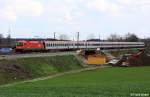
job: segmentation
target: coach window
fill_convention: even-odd
[[[48,44],[45,45],[48,46]]]

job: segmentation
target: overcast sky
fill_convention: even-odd
[[[11,30],[10,34],[14,37],[27,37],[25,38],[33,37],[37,36],[46,38],[49,37],[53,37],[53,32],[57,32],[56,36],[58,37],[59,35],[63,33],[68,35],[71,39],[73,39],[78,31],[82,34],[80,35],[82,39],[86,39],[89,35],[94,34],[94,36],[98,38],[100,33],[101,38],[105,38],[107,37],[112,33],[123,35],[129,32],[135,33],[137,35],[142,38],[146,37],[150,37],[150,0],[0,0],[0,33],[1,33],[7,36],[9,27]]]

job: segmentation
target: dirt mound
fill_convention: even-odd
[[[129,60],[129,65],[132,66],[150,66],[150,56],[146,56],[148,55],[144,53],[142,53],[136,58],[129,58],[128,62]]]
[[[0,66],[0,71],[6,72],[10,74],[10,75],[12,74],[15,76],[13,77],[19,78],[17,77],[22,78],[30,77],[29,71],[28,73],[25,69],[26,68],[21,67],[21,65],[13,64],[3,64],[1,65]]]
[[[140,50],[139,52],[131,54],[132,55],[122,57],[118,63],[117,62],[116,66],[150,66],[150,57],[148,52],[146,52],[150,50],[146,49],[142,49],[144,50]],[[124,64],[126,65],[123,65]]]
[[[0,64],[0,84],[7,83],[11,82],[12,80],[16,81],[23,80],[29,78],[31,78],[31,74],[26,70],[25,69],[24,67],[19,64],[11,63],[13,64],[7,64],[7,62],[3,64]]]

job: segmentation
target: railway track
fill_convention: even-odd
[[[22,58],[35,57],[43,57],[50,56],[54,56],[61,55],[59,56],[64,55],[74,55],[77,53],[73,52],[69,52],[71,51],[67,52],[58,52],[44,53],[38,53],[24,54],[18,54],[4,55],[0,55],[0,60],[5,59],[15,59]]]
[[[42,57],[51,56],[64,55],[74,55],[77,53],[74,51],[66,51],[64,52],[53,52],[43,53],[37,52],[31,53],[17,54],[2,55],[0,55],[0,60],[5,59],[16,59],[21,58],[34,57]],[[133,50],[131,49],[108,49],[106,50],[101,50],[104,52],[112,51],[123,50]]]

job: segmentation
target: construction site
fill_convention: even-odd
[[[119,66],[125,67],[134,66],[149,66],[150,62],[150,46],[148,46],[145,48],[133,50],[127,49],[119,51],[121,50],[117,50],[113,51],[100,50],[99,48],[96,50],[78,50],[77,53],[81,58],[85,64],[92,65],[100,66],[101,65]],[[119,53],[120,51],[120,55]],[[125,53],[122,53],[123,52]]]

